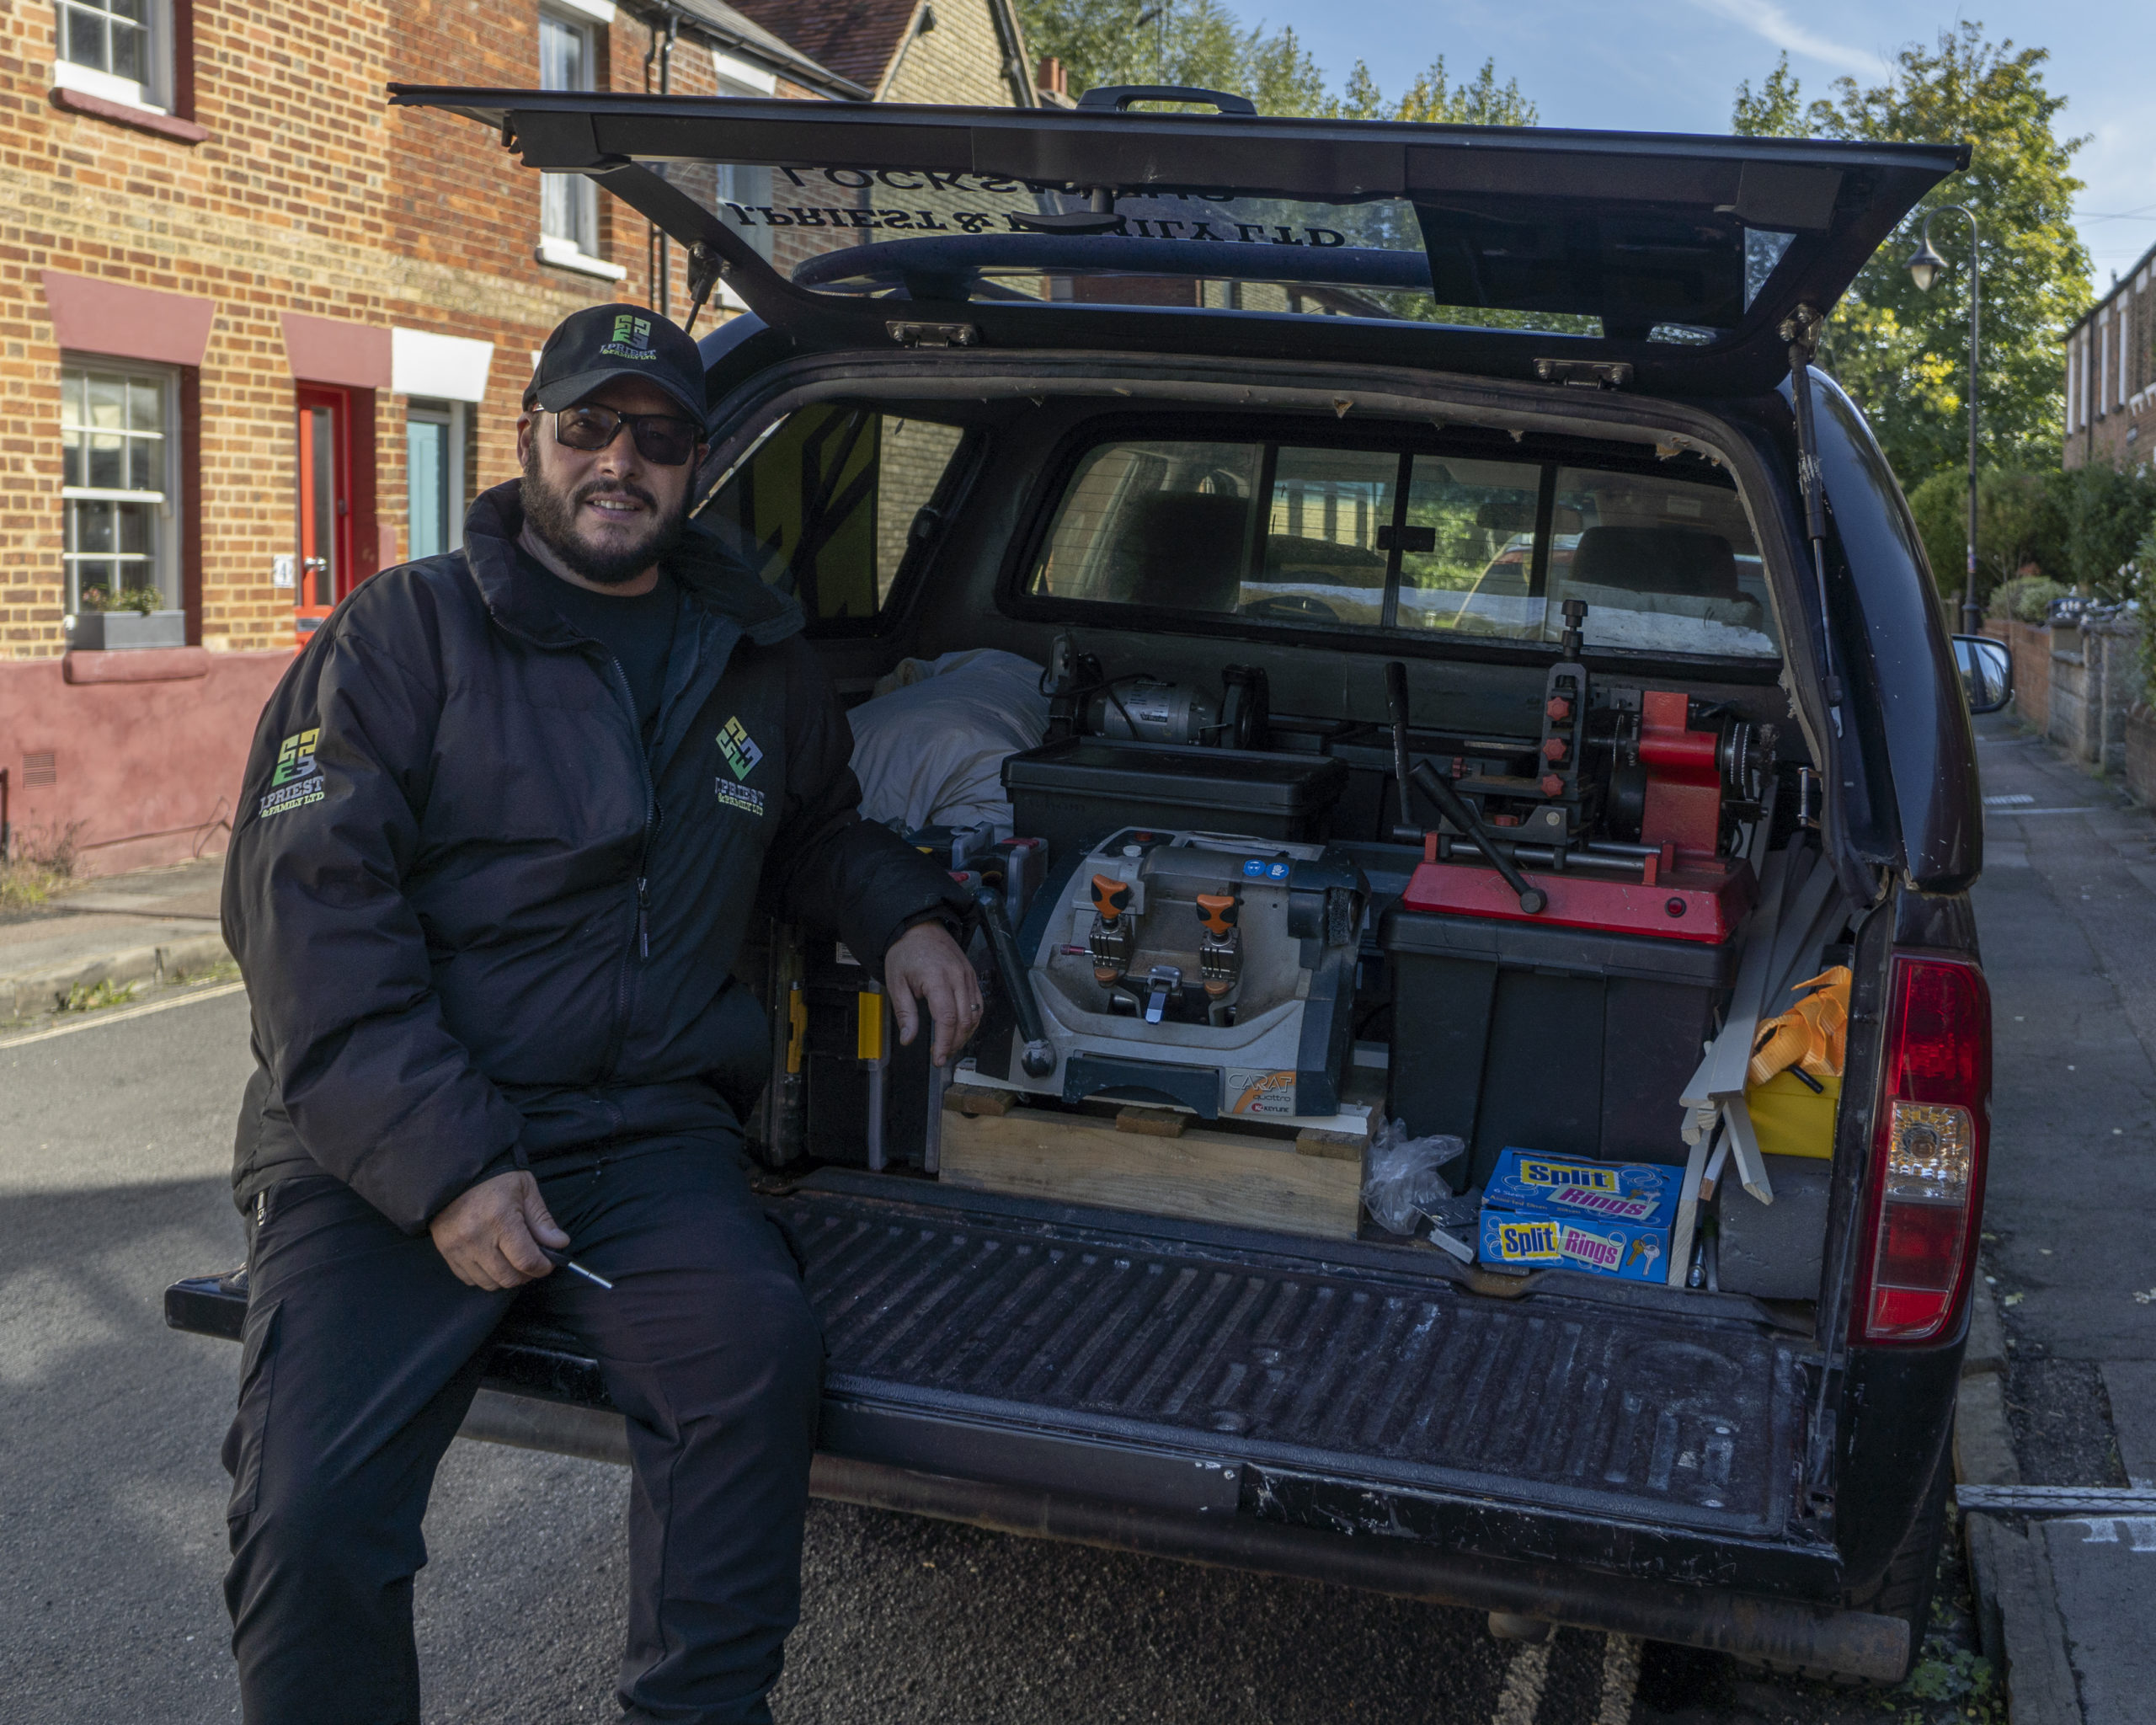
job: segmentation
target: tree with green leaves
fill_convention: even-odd
[[[2135,564],[2139,544],[2156,525],[2156,473],[2145,465],[2128,470],[2098,460],[2066,474],[2067,548],[2075,585],[2098,599],[2114,601],[2133,595],[2138,582]]]
[[[1342,95],[1324,110],[1330,118],[1530,127],[1540,121],[1536,105],[1522,95],[1516,79],[1497,84],[1493,60],[1486,60],[1475,79],[1457,84],[1449,83],[1445,60],[1441,55],[1396,100],[1385,100],[1366,63],[1358,59],[1348,76]]]
[[[1289,28],[1267,32],[1262,25],[1246,29],[1220,0],[1020,0],[1021,19],[1028,45],[1036,53],[1063,61],[1074,91],[1113,85],[1172,84],[1231,92],[1251,97],[1262,112],[1302,115],[1322,112],[1329,101],[1324,76]]]
[[[1262,114],[1497,126],[1536,125],[1537,109],[1520,92],[1516,79],[1498,83],[1492,60],[1471,80],[1452,83],[1441,56],[1396,98],[1386,99],[1366,63],[1358,59],[1337,95],[1291,29],[1244,28],[1221,0],[1020,0],[1020,13],[1028,44],[1036,52],[1063,61],[1074,91],[1112,85],[1175,84],[1249,95]]]
[[[2056,467],[2045,471],[1982,469],[1979,473],[1977,587],[1979,601],[2002,584],[2026,572],[2070,584],[2068,476]],[[1967,478],[1965,469],[1953,467],[1933,474],[1912,489],[1908,499],[1936,579],[1944,584],[1950,608],[1959,607],[1963,585],[1967,539]]]
[[[1982,349],[1978,387],[1981,455],[1985,465],[2024,468],[2055,463],[2061,435],[2063,334],[2089,302],[2089,258],[2069,219],[2073,196],[2082,186],[2069,168],[2084,140],[2060,136],[2055,125],[2067,101],[2044,87],[2045,51],[1987,41],[1979,24],[1967,23],[1940,34],[1935,47],[1905,46],[1885,82],[1867,88],[1844,77],[1832,87],[1832,99],[1806,102],[1785,54],[1758,88],[1741,83],[1734,100],[1733,130],[1753,136],[1807,135],[1872,142],[1968,142],[1973,149],[1971,170],[1938,186],[1869,262],[1828,323],[1821,360],[1862,407],[1906,487],[1944,469],[1966,470],[1968,292],[1967,224],[1945,217],[1935,227],[1935,246],[1949,261],[1930,292],[1918,290],[1905,267],[1928,211],[1950,203],[1968,206],[1982,224]]]

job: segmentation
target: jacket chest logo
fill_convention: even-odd
[[[734,776],[731,781],[723,773],[714,778],[714,793],[720,805],[760,817],[765,811],[765,793],[742,783],[763,758],[763,752],[753,740],[739,716],[732,717],[717,735],[716,743],[721,755]]]
[[[730,718],[716,739],[719,750],[738,781],[745,781],[763,756],[763,752],[750,737],[741,719],[737,716]]]

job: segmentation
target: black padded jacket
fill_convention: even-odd
[[[888,830],[860,820],[849,726],[792,601],[763,586],[699,529],[667,560],[682,603],[651,747],[643,745],[626,681],[607,651],[570,628],[513,552],[522,515],[514,482],[482,494],[467,519],[466,550],[401,566],[369,579],[337,608],[283,677],[257,727],[225,872],[222,927],[248,985],[257,1070],[247,1087],[236,1139],[235,1199],[243,1206],[281,1178],[326,1172],[413,1233],[478,1178],[579,1146],[734,1125],[728,1096],[753,1095],[770,1063],[767,1018],[730,969],[756,909],[830,929],[872,964],[911,923],[965,908],[951,878]]]

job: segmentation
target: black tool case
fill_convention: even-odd
[[[1198,830],[1287,841],[1308,841],[1321,837],[1321,824],[1348,782],[1346,766],[1326,756],[1236,750],[1199,745],[1140,745],[1081,736],[1008,757],[1001,775],[1014,806],[1018,832],[1047,837],[1056,857],[1075,857],[1121,826],[1151,827],[1164,831]]]
[[[1734,978],[1738,943],[1710,943],[1396,909],[1386,915],[1379,931],[1390,973],[1394,1031],[1390,1058],[1390,1108],[1413,1135],[1454,1134],[1470,1144],[1472,1183],[1481,1184],[1508,1145],[1550,1153],[1679,1165],[1687,1158],[1678,1099],[1716,1028]]]

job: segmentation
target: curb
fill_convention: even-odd
[[[0,977],[0,1020],[30,1018],[55,1012],[66,1001],[72,989],[79,986],[93,988],[101,983],[163,982],[173,975],[228,961],[231,956],[221,935],[211,933],[152,945],[123,948],[93,959],[41,971]]]
[[[2038,1529],[2023,1530],[1989,1514],[1971,1511],[1961,1515],[1982,1649],[1993,1669],[2004,1676],[2010,1725],[2083,1725],[2084,1718],[2047,1550]],[[1989,1289],[1979,1283],[1972,1295],[1970,1332],[1964,1356],[1953,1436],[1954,1472],[1958,1484],[2019,1485],[2022,1482],[2004,1407],[2006,1354],[2004,1328]]]

